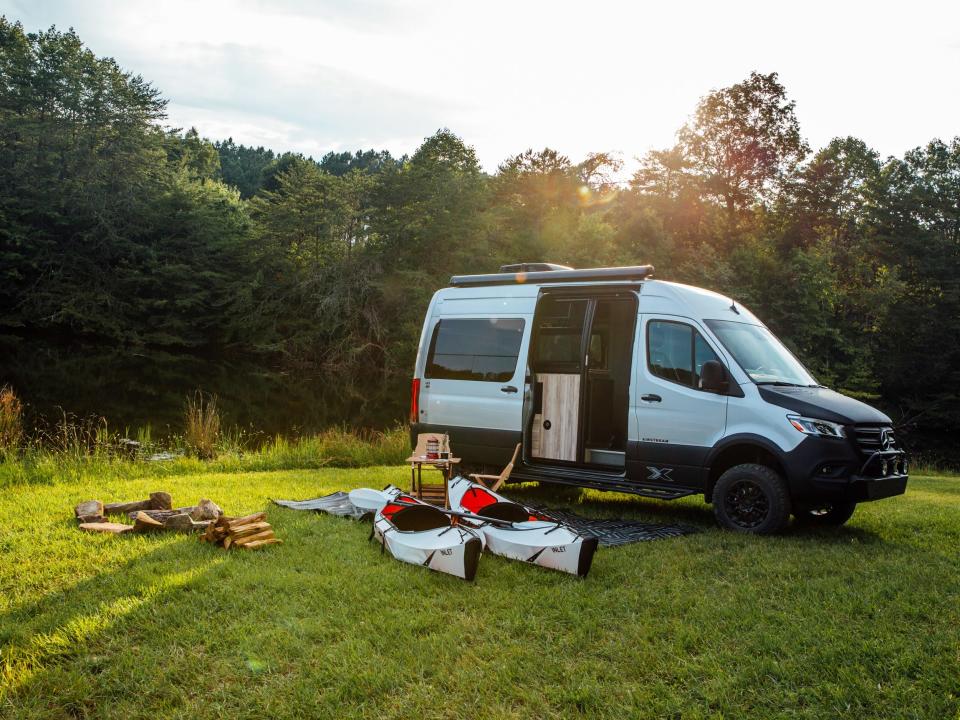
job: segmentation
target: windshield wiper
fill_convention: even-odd
[[[791,387],[812,387],[812,386],[784,381],[777,380],[775,381],[757,381],[756,384],[759,385],[790,386]]]

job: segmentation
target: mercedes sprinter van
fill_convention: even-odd
[[[463,460],[461,472],[500,471],[520,443],[522,449],[510,480],[558,483],[671,499],[702,493],[722,527],[753,533],[773,533],[785,526],[791,514],[801,522],[838,525],[850,518],[857,503],[905,493],[908,476],[907,457],[894,436],[890,418],[870,406],[822,386],[762,322],[740,303],[709,290],[652,279],[652,266],[582,269],[538,263],[504,266],[498,274],[453,276],[448,287],[436,292],[426,312],[412,386],[410,419],[412,439],[422,432],[448,433],[453,452]]]

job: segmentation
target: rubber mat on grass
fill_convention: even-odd
[[[697,528],[679,524],[662,524],[623,519],[589,518],[567,510],[542,507],[533,508],[570,526],[582,535],[589,535],[597,537],[601,546],[617,546],[632,543],[679,537],[698,532]]]

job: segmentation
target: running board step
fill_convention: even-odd
[[[671,500],[696,494],[699,491],[688,488],[668,488],[639,486],[630,491],[634,494],[649,497]]]
[[[587,475],[571,472],[543,474],[525,469],[513,472],[509,482],[522,481],[534,481],[575,486],[601,490],[626,493],[665,500],[671,500],[697,494],[703,491],[696,489],[643,485],[628,481],[621,476],[617,476],[608,478],[592,474]]]

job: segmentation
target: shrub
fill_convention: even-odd
[[[185,411],[185,427],[184,442],[188,450],[201,459],[213,459],[216,455],[216,450],[221,432],[221,424],[216,395],[205,395],[201,390],[197,390],[192,397],[188,396],[186,400]]]

